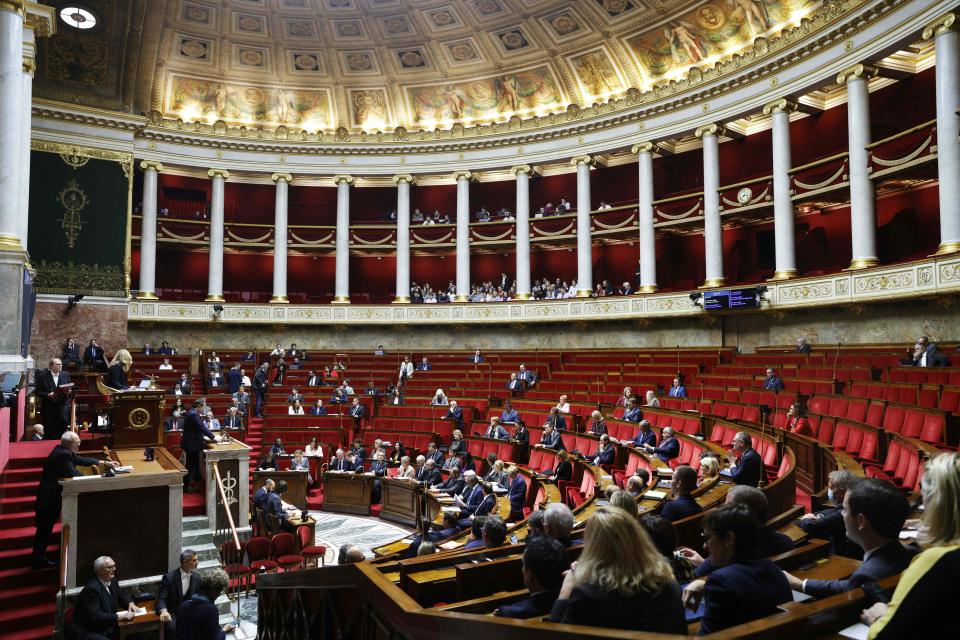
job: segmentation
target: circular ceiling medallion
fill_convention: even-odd
[[[87,30],[93,28],[97,23],[97,19],[93,13],[88,9],[77,6],[68,6],[60,9],[59,16],[64,23],[70,26],[78,29]]]

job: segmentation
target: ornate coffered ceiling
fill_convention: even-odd
[[[82,0],[47,2],[54,6],[69,4],[88,7],[101,21],[87,33],[64,27],[40,52],[37,96],[136,113],[158,112],[166,117],[209,123],[312,131],[337,129],[381,131],[447,128],[454,123],[497,122],[562,111],[572,104],[584,107],[680,77],[693,67],[707,67],[750,46],[758,36],[771,37],[819,9],[819,0],[405,0]]]

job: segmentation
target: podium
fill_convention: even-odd
[[[204,453],[204,484],[206,491],[206,511],[214,531],[229,531],[229,523],[216,483],[216,475],[213,470],[214,464],[218,467],[229,509],[238,533],[249,533],[249,507],[250,503],[249,466],[251,447],[237,440],[232,439],[228,442],[212,444]]]
[[[161,389],[135,389],[119,391],[110,388],[103,384],[102,378],[97,378],[97,386],[101,393],[109,397],[113,426],[113,444],[114,448],[162,446],[164,440],[164,420],[165,392]]]
[[[323,473],[323,481],[324,501],[322,507],[323,511],[328,511],[364,515],[369,515],[375,478],[372,475],[335,472],[329,472]]]
[[[380,518],[389,520],[416,527],[420,514],[421,506],[421,491],[418,483],[410,480],[393,478],[381,478],[381,507]]]
[[[117,563],[125,578],[161,575],[178,565],[182,542],[182,508],[184,467],[164,448],[155,448],[155,461],[144,461],[142,448],[113,450],[110,456],[121,465],[134,467],[132,471],[107,478],[94,475],[62,480],[62,522],[69,526],[67,538],[67,588],[81,586],[93,576],[93,560],[102,555],[110,555]]]

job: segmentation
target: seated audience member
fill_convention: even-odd
[[[643,413],[639,406],[636,405],[632,398],[628,403],[623,415],[623,420],[631,422],[635,422],[639,423],[643,417]]]
[[[512,604],[502,606],[494,611],[494,616],[525,619],[545,616],[549,613],[558,596],[563,580],[563,574],[569,567],[565,548],[554,539],[543,536],[528,536],[523,556],[522,573],[524,584],[530,594],[528,598]]]
[[[459,428],[455,428],[452,433],[450,446],[449,444],[448,451],[452,451],[454,454],[458,454],[463,451],[466,451],[466,444],[463,438],[462,432]]]
[[[604,418],[600,411],[595,410],[591,414],[591,425],[590,432],[592,435],[599,436],[607,434],[607,426]]]
[[[231,624],[221,625],[219,619],[220,613],[215,601],[227,588],[229,584],[229,575],[221,568],[211,568],[201,572],[197,593],[183,603],[179,617],[176,636],[176,640],[204,640],[211,639],[224,640],[226,634],[235,630]]]
[[[672,522],[663,517],[655,515],[643,515],[639,521],[641,527],[647,532],[658,551],[670,563],[675,579],[680,583],[685,584],[696,578],[695,568],[690,561],[676,552],[679,542],[677,531]]]
[[[306,446],[304,450],[304,455],[311,457],[316,457],[323,458],[323,450],[316,437],[312,437],[310,442]]]
[[[506,486],[507,477],[504,462],[496,458],[496,454],[491,452],[487,457],[487,464],[488,472],[483,478],[483,482],[490,482]]]
[[[170,362],[169,358],[164,358],[164,359],[163,363],[159,365],[158,369],[161,370],[173,370],[173,366]]]
[[[675,436],[674,431],[671,427],[666,427],[662,429],[662,440],[658,446],[653,446],[649,444],[644,445],[644,449],[654,454],[663,462],[667,462],[678,457],[680,453],[680,444],[678,440]]]
[[[701,459],[699,473],[698,486],[705,484],[719,475],[719,460],[715,457],[711,455]]]
[[[799,403],[792,403],[786,415],[787,421],[787,429],[792,433],[812,437],[816,437],[811,426],[805,410]]]
[[[339,448],[335,451],[335,455],[331,460],[328,466],[329,471],[346,472],[353,471],[353,465],[347,458],[343,449]]]
[[[525,363],[521,363],[517,374],[519,379],[526,383],[526,388],[529,389],[535,386],[537,382],[537,375],[534,371],[526,370]]]
[[[634,397],[634,395],[631,387],[628,386],[624,387],[621,395],[616,402],[615,407],[626,407],[630,399]]]
[[[427,356],[423,356],[421,362],[417,364],[416,371],[428,371],[432,370],[432,366],[429,362]]]
[[[947,359],[940,353],[936,344],[930,342],[928,337],[924,335],[919,338],[915,344],[912,357],[914,366],[919,367],[939,367],[948,365]]]
[[[288,415],[305,415],[305,412],[300,400],[295,400],[288,408]]]
[[[344,544],[339,548],[337,564],[342,565],[359,563],[365,561],[365,556],[363,550],[357,545]]]
[[[763,389],[769,391],[777,392],[785,390],[784,384],[781,378],[775,374],[775,370],[771,367],[766,368],[766,378],[763,384]]]
[[[658,398],[657,398],[654,390],[648,390],[646,393],[646,407],[658,408],[660,407],[660,403]]]
[[[465,551],[484,547],[483,534],[483,528],[487,520],[487,516],[479,516],[470,523],[471,534],[468,540],[465,544],[463,548]]]
[[[268,478],[264,482],[262,486],[256,490],[252,498],[255,508],[260,510],[266,512],[268,502],[269,494],[274,488],[275,484],[273,480]]]
[[[444,462],[444,458],[443,453],[438,450],[435,442],[429,442],[425,456],[427,460],[433,460],[438,469],[441,468]]]
[[[799,519],[799,527],[810,537],[827,540],[831,542],[833,553],[850,557],[858,560],[862,558],[862,548],[848,540],[843,506],[846,493],[857,479],[853,473],[847,470],[836,470],[829,473],[827,499],[834,502],[835,506],[826,508],[816,513],[806,514]]]
[[[548,422],[544,427],[541,437],[541,441],[539,445],[552,450],[565,450],[565,446],[559,432]]]
[[[405,455],[401,457],[396,477],[400,479],[414,479],[416,474],[416,468],[410,464],[410,457]]]
[[[634,498],[638,497],[647,491],[647,486],[645,481],[639,476],[634,475],[627,479],[625,490]]]
[[[509,434],[500,424],[500,418],[495,416],[490,418],[490,424],[483,437],[501,440],[509,440]]]
[[[674,377],[673,382],[668,394],[670,397],[674,397],[687,398],[687,393],[685,387],[682,383],[679,377]]]
[[[565,450],[562,449],[557,452],[557,465],[550,476],[550,480],[554,482],[569,481],[572,479],[573,469],[573,465],[569,460],[569,456]]]
[[[506,385],[506,389],[510,390],[515,398],[516,397],[523,395],[524,387],[524,382],[518,378],[517,373],[511,373],[508,381]]]
[[[318,398],[315,404],[311,407],[310,414],[314,416],[327,415],[327,410],[323,403],[322,399]]]
[[[600,436],[599,446],[595,456],[591,459],[591,463],[595,466],[612,465],[615,457],[615,449],[610,442],[609,437],[605,432],[604,434]]]
[[[803,580],[784,572],[792,589],[820,598],[834,595],[857,588],[868,582],[875,582],[887,577],[899,574],[907,568],[914,554],[899,542],[899,536],[910,510],[909,503],[901,491],[888,482],[878,479],[863,479],[854,482],[845,495],[843,503],[843,520],[846,527],[847,537],[864,550],[864,561],[849,578],[838,580]]]
[[[691,467],[687,465],[680,465],[674,470],[672,482],[672,491],[673,499],[665,503],[660,513],[662,517],[672,522],[701,512],[702,508],[690,494],[697,487],[697,472]]]
[[[179,567],[163,575],[161,579],[155,606],[155,610],[160,616],[161,621],[165,624],[165,633],[170,634],[171,638],[175,637],[177,616],[183,602],[189,599],[198,592],[200,577],[196,571],[199,560],[198,554],[194,550],[186,549],[180,554]]]
[[[730,476],[735,484],[757,487],[763,474],[763,465],[760,455],[752,446],[752,440],[749,434],[745,432],[738,432],[733,438],[733,450],[728,456],[730,464]]]
[[[321,386],[322,379],[321,376],[317,375],[314,370],[309,370],[307,379],[306,386],[311,387]]]
[[[519,422],[520,418],[518,412],[514,409],[510,400],[505,400],[504,409],[500,418],[502,423],[507,424],[511,424]]]
[[[64,346],[61,359],[68,369],[78,369],[83,365],[83,360],[81,357],[79,344],[77,342],[75,338],[70,338]]]
[[[257,470],[277,470],[278,468],[276,459],[272,449],[260,460],[257,466]]]
[[[556,406],[558,412],[565,414],[570,414],[570,406],[567,395],[561,395]]]
[[[609,485],[614,488],[613,493],[609,496],[608,501],[610,506],[620,508],[633,517],[636,517],[638,513],[638,507],[636,498],[624,490],[616,489],[616,485]]]
[[[651,428],[649,421],[645,420],[639,420],[639,431],[632,441],[633,446],[638,447],[645,447],[645,445],[650,445],[656,448],[657,442],[657,437],[655,432]]]
[[[409,546],[406,553],[406,557],[415,557],[420,545],[426,542],[435,543],[439,542],[459,533],[460,529],[457,524],[457,518],[455,513],[444,513],[442,528],[434,530],[431,525],[431,521],[427,518],[422,519],[420,529],[421,533],[414,537]]]
[[[438,388],[430,402],[431,406],[448,406],[449,400],[441,388]]]
[[[499,516],[493,515],[487,516],[483,524],[481,538],[483,543],[481,546],[489,549],[503,546],[506,537],[507,529],[506,524]]]
[[[525,452],[529,443],[530,434],[522,420],[521,422],[518,422],[512,438],[513,441],[524,446],[519,450]]]
[[[464,418],[462,409],[457,406],[457,402],[454,400],[450,400],[449,407],[447,414],[440,418],[442,420],[447,420],[451,421],[456,429],[463,429],[463,422]]]
[[[429,487],[441,483],[442,477],[440,470],[433,459],[425,459],[422,469],[416,474],[415,479],[425,487]]]
[[[956,637],[958,628],[957,618],[953,608],[956,604],[956,577],[960,571],[960,518],[957,513],[960,502],[960,453],[946,452],[938,455],[928,462],[921,484],[921,490],[924,507],[922,533],[923,550],[911,563],[902,575],[889,603],[878,603],[861,613],[861,621],[870,626],[868,638],[872,640],[890,640],[915,637],[936,638]]]
[[[298,401],[301,403],[304,401],[304,398],[297,387],[293,387],[290,394],[288,395],[287,400],[288,404],[292,404]]]
[[[559,596],[551,610],[550,621],[629,630],[686,634],[686,627],[679,586],[674,578],[670,565],[655,548],[650,538],[634,518],[619,508],[600,507],[587,522],[583,551],[573,569],[566,573]]]
[[[208,374],[208,382],[207,380],[208,387],[216,387],[223,386],[223,379],[221,373],[217,370],[210,370]]]
[[[458,466],[452,466],[449,470],[449,478],[435,487],[437,491],[451,496],[462,492],[464,487],[465,482],[461,476],[460,470]]]
[[[742,505],[729,505],[708,512],[702,523],[705,545],[716,568],[707,580],[701,578],[689,583],[683,593],[684,603],[694,609],[698,608],[701,598],[704,602],[704,611],[699,630],[701,636],[777,613],[779,605],[792,601],[792,592],[782,571],[770,560],[756,555],[761,526],[748,508]]]
[[[282,528],[289,528],[287,521],[290,515],[286,508],[284,507],[281,495],[286,492],[288,488],[288,484],[285,480],[281,480],[276,483],[272,492],[268,494],[267,510],[266,511],[267,515],[275,516],[281,524]]]
[[[434,542],[426,541],[420,544],[417,550],[416,555],[417,557],[433,555],[439,552],[439,550]]]
[[[86,583],[76,600],[72,625],[73,637],[98,639],[119,637],[118,630],[118,620],[132,620],[138,607],[126,593],[122,591],[116,578],[116,565],[113,559],[108,556],[100,556],[94,562],[94,570],[95,576]]]
[[[282,441],[282,439],[278,437],[275,441],[271,448],[271,453],[275,455],[285,455],[286,453]]]
[[[227,409],[227,413],[221,425],[222,429],[227,429],[238,430],[243,428],[243,417],[238,412],[237,407],[232,406]]]
[[[797,344],[796,351],[798,353],[809,354],[811,351],[811,345],[807,342],[805,337],[798,337],[796,343]]]
[[[547,427],[548,425],[557,431],[561,431],[566,430],[567,424],[563,415],[558,411],[556,407],[551,407],[543,426]]]
[[[547,505],[545,512],[543,529],[545,534],[557,540],[567,548],[579,541],[571,538],[571,533],[573,529],[575,522],[572,510],[565,504],[558,502],[552,502]]]

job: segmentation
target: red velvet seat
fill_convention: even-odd
[[[297,527],[297,536],[300,549],[300,553],[303,557],[305,565],[310,564],[315,567],[317,566],[317,559],[319,559],[321,566],[325,564],[326,547],[322,545],[315,545],[311,535],[310,527],[304,526]]]
[[[305,561],[303,556],[296,553],[296,540],[292,534],[285,532],[274,534],[270,541],[271,551],[271,555],[276,563],[285,571],[291,571],[300,569],[304,567]]]
[[[226,571],[231,580],[237,580],[239,584],[243,584],[245,593],[249,593],[249,586],[251,574],[251,568],[242,562],[245,551],[245,544],[241,541],[241,548],[238,552],[232,541],[228,540],[219,546],[219,552],[223,570]]]
[[[278,564],[270,558],[271,547],[269,538],[258,536],[248,539],[246,546],[247,555],[249,562],[249,566],[252,572],[257,573],[265,571],[268,572],[276,572],[278,568]]]

